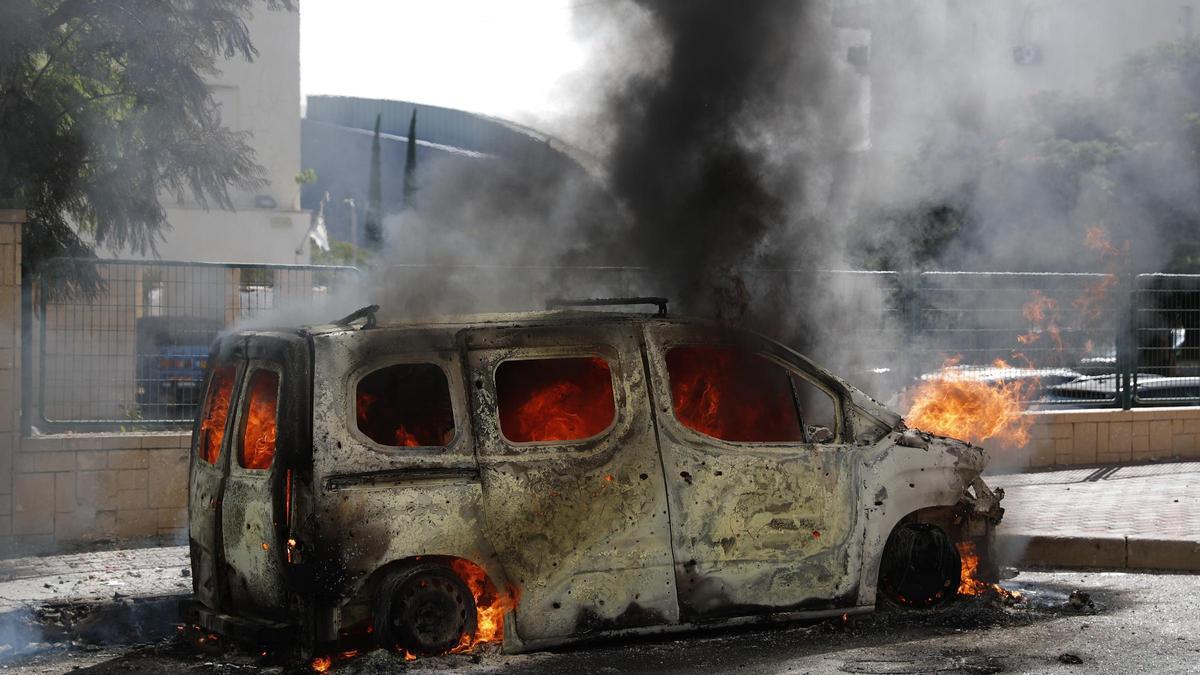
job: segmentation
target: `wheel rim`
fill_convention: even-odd
[[[434,655],[444,653],[454,648],[468,631],[468,598],[464,597],[464,590],[449,580],[436,575],[421,575],[407,581],[398,588],[393,598],[393,610],[390,621],[395,635],[400,638],[400,647],[418,655]]]

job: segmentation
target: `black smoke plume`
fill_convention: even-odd
[[[635,0],[655,18],[669,52],[661,69],[631,78],[610,97],[609,110],[615,134],[608,161],[610,188],[627,216],[628,230],[619,240],[637,264],[651,268],[653,281],[687,310],[729,320],[746,320],[778,334],[780,311],[796,300],[785,288],[756,289],[745,269],[782,267],[802,270],[787,288],[812,288],[812,269],[822,264],[814,253],[832,244],[821,217],[829,186],[820,178],[837,143],[837,134],[821,135],[836,107],[827,97],[833,86],[831,25],[825,3],[790,0],[731,2],[724,0]]]

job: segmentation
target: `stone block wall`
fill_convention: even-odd
[[[1037,419],[1031,428],[1031,440],[1025,448],[992,448],[985,442],[993,457],[992,469],[1034,469],[1105,464],[1126,464],[1159,461],[1200,459],[1200,407],[1173,407],[1169,408],[1141,408],[1130,410],[1083,410],[1028,413]]]
[[[13,478],[14,458],[20,445],[20,351],[21,347],[20,310],[20,287],[21,228],[26,217],[23,211],[0,210],[0,554],[6,547],[6,542],[11,542],[15,484]]]
[[[187,465],[190,435],[182,433],[46,434],[23,439],[14,460],[10,552],[33,552],[69,549],[108,540],[154,540],[178,543],[186,541]]]

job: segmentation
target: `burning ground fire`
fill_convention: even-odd
[[[1016,591],[1010,591],[995,583],[988,583],[978,579],[980,560],[973,542],[969,541],[963,541],[956,544],[961,562],[961,569],[960,584],[957,590],[959,595],[969,597],[994,594],[1005,601],[1014,603],[1022,601],[1023,597],[1021,593]]]

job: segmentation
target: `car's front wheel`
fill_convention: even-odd
[[[890,535],[885,547],[881,563],[878,588],[880,597],[891,606],[922,609],[931,608],[955,597],[961,580],[961,563],[959,554],[948,535],[938,526],[920,523],[909,523],[898,526]]]
[[[452,570],[436,565],[425,564],[391,573],[380,586],[374,611],[374,631],[381,646],[419,656],[429,656],[447,653],[464,641],[469,643],[474,637],[476,629],[476,608],[472,593]]]

